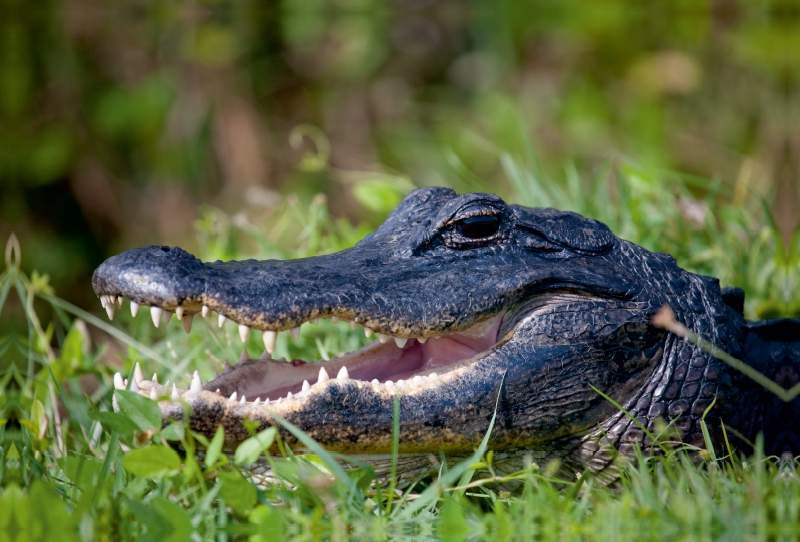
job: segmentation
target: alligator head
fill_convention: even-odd
[[[379,229],[349,249],[329,255],[286,261],[202,262],[178,247],[154,246],[131,250],[107,260],[95,272],[92,285],[109,311],[125,297],[136,307],[149,304],[156,323],[162,311],[173,311],[184,319],[214,311],[238,324],[244,338],[254,329],[262,333],[267,354],[274,348],[276,334],[320,318],[347,320],[380,339],[359,350],[328,361],[244,360],[203,386],[196,375],[188,391],[137,378],[136,388],[158,400],[164,419],[181,418],[188,402],[193,429],[210,436],[222,425],[229,447],[249,437],[244,421],[254,421],[263,428],[274,424],[272,413],[289,420],[326,447],[342,453],[376,456],[390,452],[394,397],[400,400],[400,453],[425,457],[433,453],[457,456],[477,448],[497,411],[490,444],[513,464],[525,453],[541,461],[553,457],[604,470],[613,454],[612,446],[623,449],[645,439],[639,424],[653,428],[657,418],[674,419],[687,440],[702,445],[698,419],[715,398],[722,409],[734,383],[725,366],[698,349],[651,325],[651,316],[664,304],[672,305],[680,321],[738,354],[744,319],[724,302],[717,281],[681,270],[669,255],[652,253],[613,235],[605,225],[574,213],[509,205],[489,193],[458,195],[450,189],[431,188],[412,191]],[[626,407],[629,417],[597,391]]]

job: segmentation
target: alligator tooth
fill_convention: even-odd
[[[175,384],[173,383],[171,395],[171,400],[175,401],[179,399],[180,396],[177,388]]]
[[[281,397],[282,398],[278,398],[275,402],[275,404],[279,404],[281,403],[283,398]]]
[[[339,320],[338,317],[334,316],[331,317],[331,322],[335,324],[338,323]]]
[[[246,402],[246,398],[244,395],[241,397],[240,404],[246,404],[247,400]]]
[[[423,382],[423,378],[419,375],[417,375],[413,377],[412,382],[415,384],[420,384]]]
[[[337,375],[337,379],[340,380],[349,380],[349,373],[346,366],[342,366]]]
[[[405,381],[404,379],[401,379],[396,382],[397,386],[404,386],[406,382]]]
[[[329,376],[327,372],[324,367],[321,367],[319,371],[318,382],[319,383],[324,383],[328,381],[329,380]]]
[[[244,343],[246,342],[248,338],[250,333],[250,329],[247,325],[239,324],[238,328],[241,341]]]
[[[157,373],[154,373],[152,378],[151,381],[152,383],[157,384],[158,384],[158,378]]]
[[[259,359],[262,361],[266,361],[271,359],[271,354],[266,350],[265,349],[262,353],[262,354]]]
[[[375,385],[379,384],[379,380],[377,379],[373,379],[370,383],[374,385]]]
[[[352,330],[355,330],[357,326],[357,325],[355,321],[351,321],[350,324]]]
[[[313,319],[309,322],[316,326],[319,325],[319,318],[314,318],[316,319]]]
[[[227,319],[227,317],[221,314],[219,314],[218,319],[218,327],[221,328],[223,326]]]
[[[157,400],[158,398],[158,394],[155,388],[156,387],[151,387],[150,392],[150,399],[153,400]]]
[[[130,391],[135,392],[139,392],[140,390],[139,386],[138,386],[136,381],[135,378],[130,381]]]
[[[139,304],[131,300],[130,307],[132,317],[136,317],[136,314],[137,316],[140,305]]]
[[[439,377],[438,373],[434,372],[432,373],[430,373],[429,378],[434,379]]]
[[[290,331],[290,333],[294,339],[299,339],[300,335],[300,327],[298,326]]]
[[[223,368],[223,374],[228,372],[232,370],[234,368],[233,367],[227,359],[224,363]]]
[[[203,318],[207,317],[211,312],[210,308],[208,306],[204,305],[202,307],[201,314]]]
[[[134,381],[138,383],[144,380],[143,372],[142,371],[140,366],[138,362],[135,364],[134,371]]]
[[[269,330],[262,331],[262,339],[267,353],[272,354],[275,348],[277,339],[277,332]]]
[[[111,302],[106,304],[105,308],[108,316],[109,320],[113,320],[114,316],[115,308],[113,301]]]
[[[115,389],[125,390],[125,386],[124,381],[121,374],[118,371],[114,376],[113,381]]]
[[[172,317],[173,313],[170,311],[165,310],[163,313],[163,317],[162,319],[165,324],[168,324]]]
[[[203,390],[202,383],[198,371],[195,371],[192,378],[190,387],[189,391],[192,393],[198,393]]]
[[[151,306],[151,316],[153,324],[157,329],[159,327],[163,310],[160,308],[155,306]]]
[[[184,314],[184,308],[180,306],[178,306],[175,310],[175,315],[180,322],[183,318]]]
[[[402,348],[405,346],[408,340],[407,338],[394,337],[394,340],[397,346],[397,347]]]
[[[293,396],[293,394],[290,390],[287,394],[286,398],[289,399],[291,399]]]
[[[249,359],[249,354],[247,350],[245,349],[243,349],[241,353],[239,358],[239,362],[241,362],[245,361]]]
[[[255,405],[259,405],[261,400],[260,399],[258,396],[255,401],[252,403]]]
[[[309,390],[311,386],[307,380],[304,380],[302,386],[302,391],[304,392]]]
[[[385,343],[388,341],[389,336],[378,332],[377,337],[380,343],[384,344]]]
[[[170,382],[169,378],[165,383],[164,385],[165,387],[169,387]]]
[[[236,401],[237,399],[237,393],[235,390],[231,395],[229,400],[232,401]]]
[[[389,380],[388,380],[383,384],[388,388],[394,387],[394,385],[393,381]]]
[[[424,344],[427,340],[427,337],[422,337],[424,338],[417,338],[417,340],[420,344]]]
[[[270,401],[269,398],[266,398],[264,402],[264,406],[269,405]]]
[[[365,336],[368,338],[372,336],[371,335],[375,332],[371,329],[366,327],[364,329]]]
[[[116,299],[118,307],[120,307],[121,309],[124,299],[122,296],[117,296],[117,299]]]
[[[104,295],[102,295],[98,297],[100,298],[102,308],[105,309],[106,303],[106,299]]]
[[[183,321],[183,326],[186,333],[189,334],[191,331],[193,319],[194,314],[186,314],[183,318],[182,323]]]

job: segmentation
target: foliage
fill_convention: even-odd
[[[115,392],[119,412],[112,411],[112,378],[121,357],[129,379],[136,361],[165,379],[185,381],[196,368],[206,379],[226,359],[238,359],[239,341],[232,327],[219,328],[201,320],[187,337],[175,322],[155,330],[144,315],[135,320],[120,310],[113,325],[54,296],[45,275],[22,273],[19,246],[12,237],[6,252],[6,266],[0,278],[0,312],[12,290],[25,308],[28,334],[0,337],[0,355],[4,364],[0,402],[0,539],[31,540],[57,536],[63,540],[141,539],[146,540],[420,539],[581,540],[705,539],[744,540],[798,535],[800,491],[794,460],[705,453],[705,462],[693,466],[682,449],[660,457],[639,456],[625,467],[619,488],[600,487],[585,473],[573,480],[556,477],[557,465],[528,465],[521,471],[501,478],[492,471],[492,452],[483,445],[468,462],[444,467],[437,481],[398,493],[375,485],[373,471],[357,466],[345,472],[334,457],[301,433],[296,434],[315,455],[268,457],[278,484],[255,485],[245,467],[258,459],[277,435],[268,430],[243,443],[232,458],[222,452],[221,432],[209,441],[179,423],[163,428],[154,402],[130,391]],[[796,286],[797,242],[785,249],[768,220],[759,225],[756,210],[727,204],[723,187],[710,190],[703,201],[691,197],[693,180],[624,163],[587,180],[569,168],[562,184],[545,179],[538,169],[499,152],[498,156],[513,188],[509,200],[573,209],[608,222],[615,231],[652,249],[673,252],[682,266],[718,275],[749,290],[748,313],[755,317],[776,313],[798,315],[797,300],[783,294]],[[202,258],[297,257],[334,251],[351,245],[368,230],[329,216],[324,198],[318,196],[308,205],[289,197],[271,206],[252,206],[231,217],[215,208],[204,208],[196,226]],[[299,341],[278,340],[277,356],[313,358],[359,347],[366,341],[345,326],[328,323],[317,328],[305,324]],[[110,333],[128,349],[110,353],[109,346],[91,347],[87,325]],[[522,495],[510,495],[489,482],[522,480]],[[188,454],[179,456],[166,441],[179,441]],[[377,198],[379,212],[388,212],[393,200]],[[39,315],[53,310],[54,321],[45,324]],[[203,460],[191,453],[200,445],[207,450]],[[260,351],[255,341],[246,345],[252,353]]]

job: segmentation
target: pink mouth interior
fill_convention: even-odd
[[[208,384],[205,388],[213,390],[219,388],[223,396],[235,392],[251,401],[257,398],[274,400],[287,395],[290,391],[295,394],[301,391],[304,379],[313,385],[318,379],[320,368],[324,367],[330,378],[335,378],[342,367],[346,366],[351,379],[370,381],[376,378],[379,382],[407,380],[418,374],[429,372],[475,356],[495,345],[503,316],[499,315],[461,332],[430,339],[423,343],[411,338],[401,349],[391,341],[384,344],[376,341],[361,349],[341,357],[317,363],[290,363],[270,360],[253,363],[241,364]]]

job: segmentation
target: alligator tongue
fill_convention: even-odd
[[[462,332],[429,339],[425,344],[411,338],[403,348],[398,348],[392,341],[382,344],[376,341],[359,350],[331,360],[318,363],[292,363],[270,360],[250,360],[242,362],[207,384],[205,388],[210,391],[218,390],[226,397],[235,391],[240,396],[244,395],[251,401],[257,398],[273,400],[284,396],[290,391],[294,394],[302,391],[303,382],[316,383],[323,369],[330,378],[336,378],[344,366],[350,378],[367,381],[375,379],[381,381],[407,379],[417,374],[449,365],[458,361],[471,358],[495,344],[502,317],[498,316]]]

